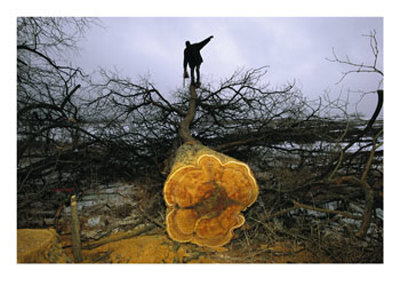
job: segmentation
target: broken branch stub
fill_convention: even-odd
[[[246,221],[241,212],[254,203],[258,195],[258,186],[254,176],[247,164],[212,150],[196,142],[189,142],[182,145],[178,150],[173,167],[164,185],[163,193],[167,208],[166,222],[168,235],[174,240],[180,242],[190,242],[201,246],[218,247],[224,245],[230,241],[233,235],[233,230],[241,226]]]

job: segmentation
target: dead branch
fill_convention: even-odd
[[[374,137],[373,141],[373,145],[371,150],[370,155],[367,162],[363,173],[360,180],[361,182],[365,182],[369,171],[373,161],[376,149],[380,147],[383,143],[381,143],[377,144],[377,140],[381,135],[383,133],[383,129]]]
[[[102,241],[85,245],[84,244],[83,249],[87,250],[91,250],[99,247],[103,245],[108,243],[132,238],[138,236],[151,230],[154,229],[155,225],[153,224],[145,224],[144,226],[140,227],[138,227],[126,233],[120,235],[116,237],[103,239]]]
[[[372,31],[369,35],[363,35],[369,38],[370,46],[372,52],[373,58],[373,64],[366,64],[362,62],[358,63],[353,62],[347,55],[345,59],[338,57],[333,47],[332,50],[333,59],[326,58],[328,61],[345,65],[354,68],[346,72],[342,72],[342,76],[337,83],[341,82],[349,75],[355,73],[377,73],[383,77],[384,75],[383,71],[378,68],[377,66],[379,54],[379,50],[378,43],[376,37],[376,31]]]
[[[341,215],[346,217],[349,218],[358,220],[363,218],[360,216],[354,215],[347,212],[336,210],[332,210],[323,208],[319,208],[317,207],[299,203],[299,202],[292,200],[293,203],[296,207],[323,213],[330,214]]]

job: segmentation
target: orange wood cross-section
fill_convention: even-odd
[[[253,174],[247,164],[230,158],[218,153],[214,154],[200,154],[193,160],[193,164],[188,164],[172,170],[164,186],[164,198],[168,208],[166,217],[167,231],[171,239],[180,242],[190,242],[201,246],[218,247],[224,245],[230,241],[233,235],[233,230],[244,224],[245,220],[241,212],[254,203],[258,195],[258,187]]]

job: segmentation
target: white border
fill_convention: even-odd
[[[399,29],[397,1],[343,1],[308,1],[251,1],[241,2],[208,0],[195,2],[171,0],[145,1],[41,1],[24,1],[10,1],[2,5],[0,23],[2,36],[1,75],[2,96],[0,100],[1,106],[1,135],[3,139],[2,156],[2,189],[7,191],[2,195],[1,226],[1,255],[2,295],[4,300],[76,300],[120,300],[142,298],[146,300],[210,300],[271,300],[391,300],[397,296],[399,261],[398,257],[399,245],[398,232],[400,228],[398,222],[399,207],[397,181],[399,171],[398,156],[398,92],[399,52],[397,27]],[[15,265],[15,234],[16,222],[12,213],[15,209],[16,174],[15,169],[15,135],[9,132],[15,131],[15,83],[15,17],[22,15],[93,16],[385,16],[385,22],[385,225],[385,265],[207,265],[186,266],[182,265],[44,265]]]

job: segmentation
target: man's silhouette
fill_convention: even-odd
[[[201,58],[200,50],[214,37],[212,36],[211,36],[201,42],[193,44],[192,44],[188,41],[186,41],[186,47],[184,51],[184,78],[188,78],[189,76],[187,72],[187,65],[189,64],[190,69],[191,85],[199,87],[200,85],[200,66],[203,61],[202,56]],[[197,80],[195,83],[194,73],[194,69],[196,69]]]

